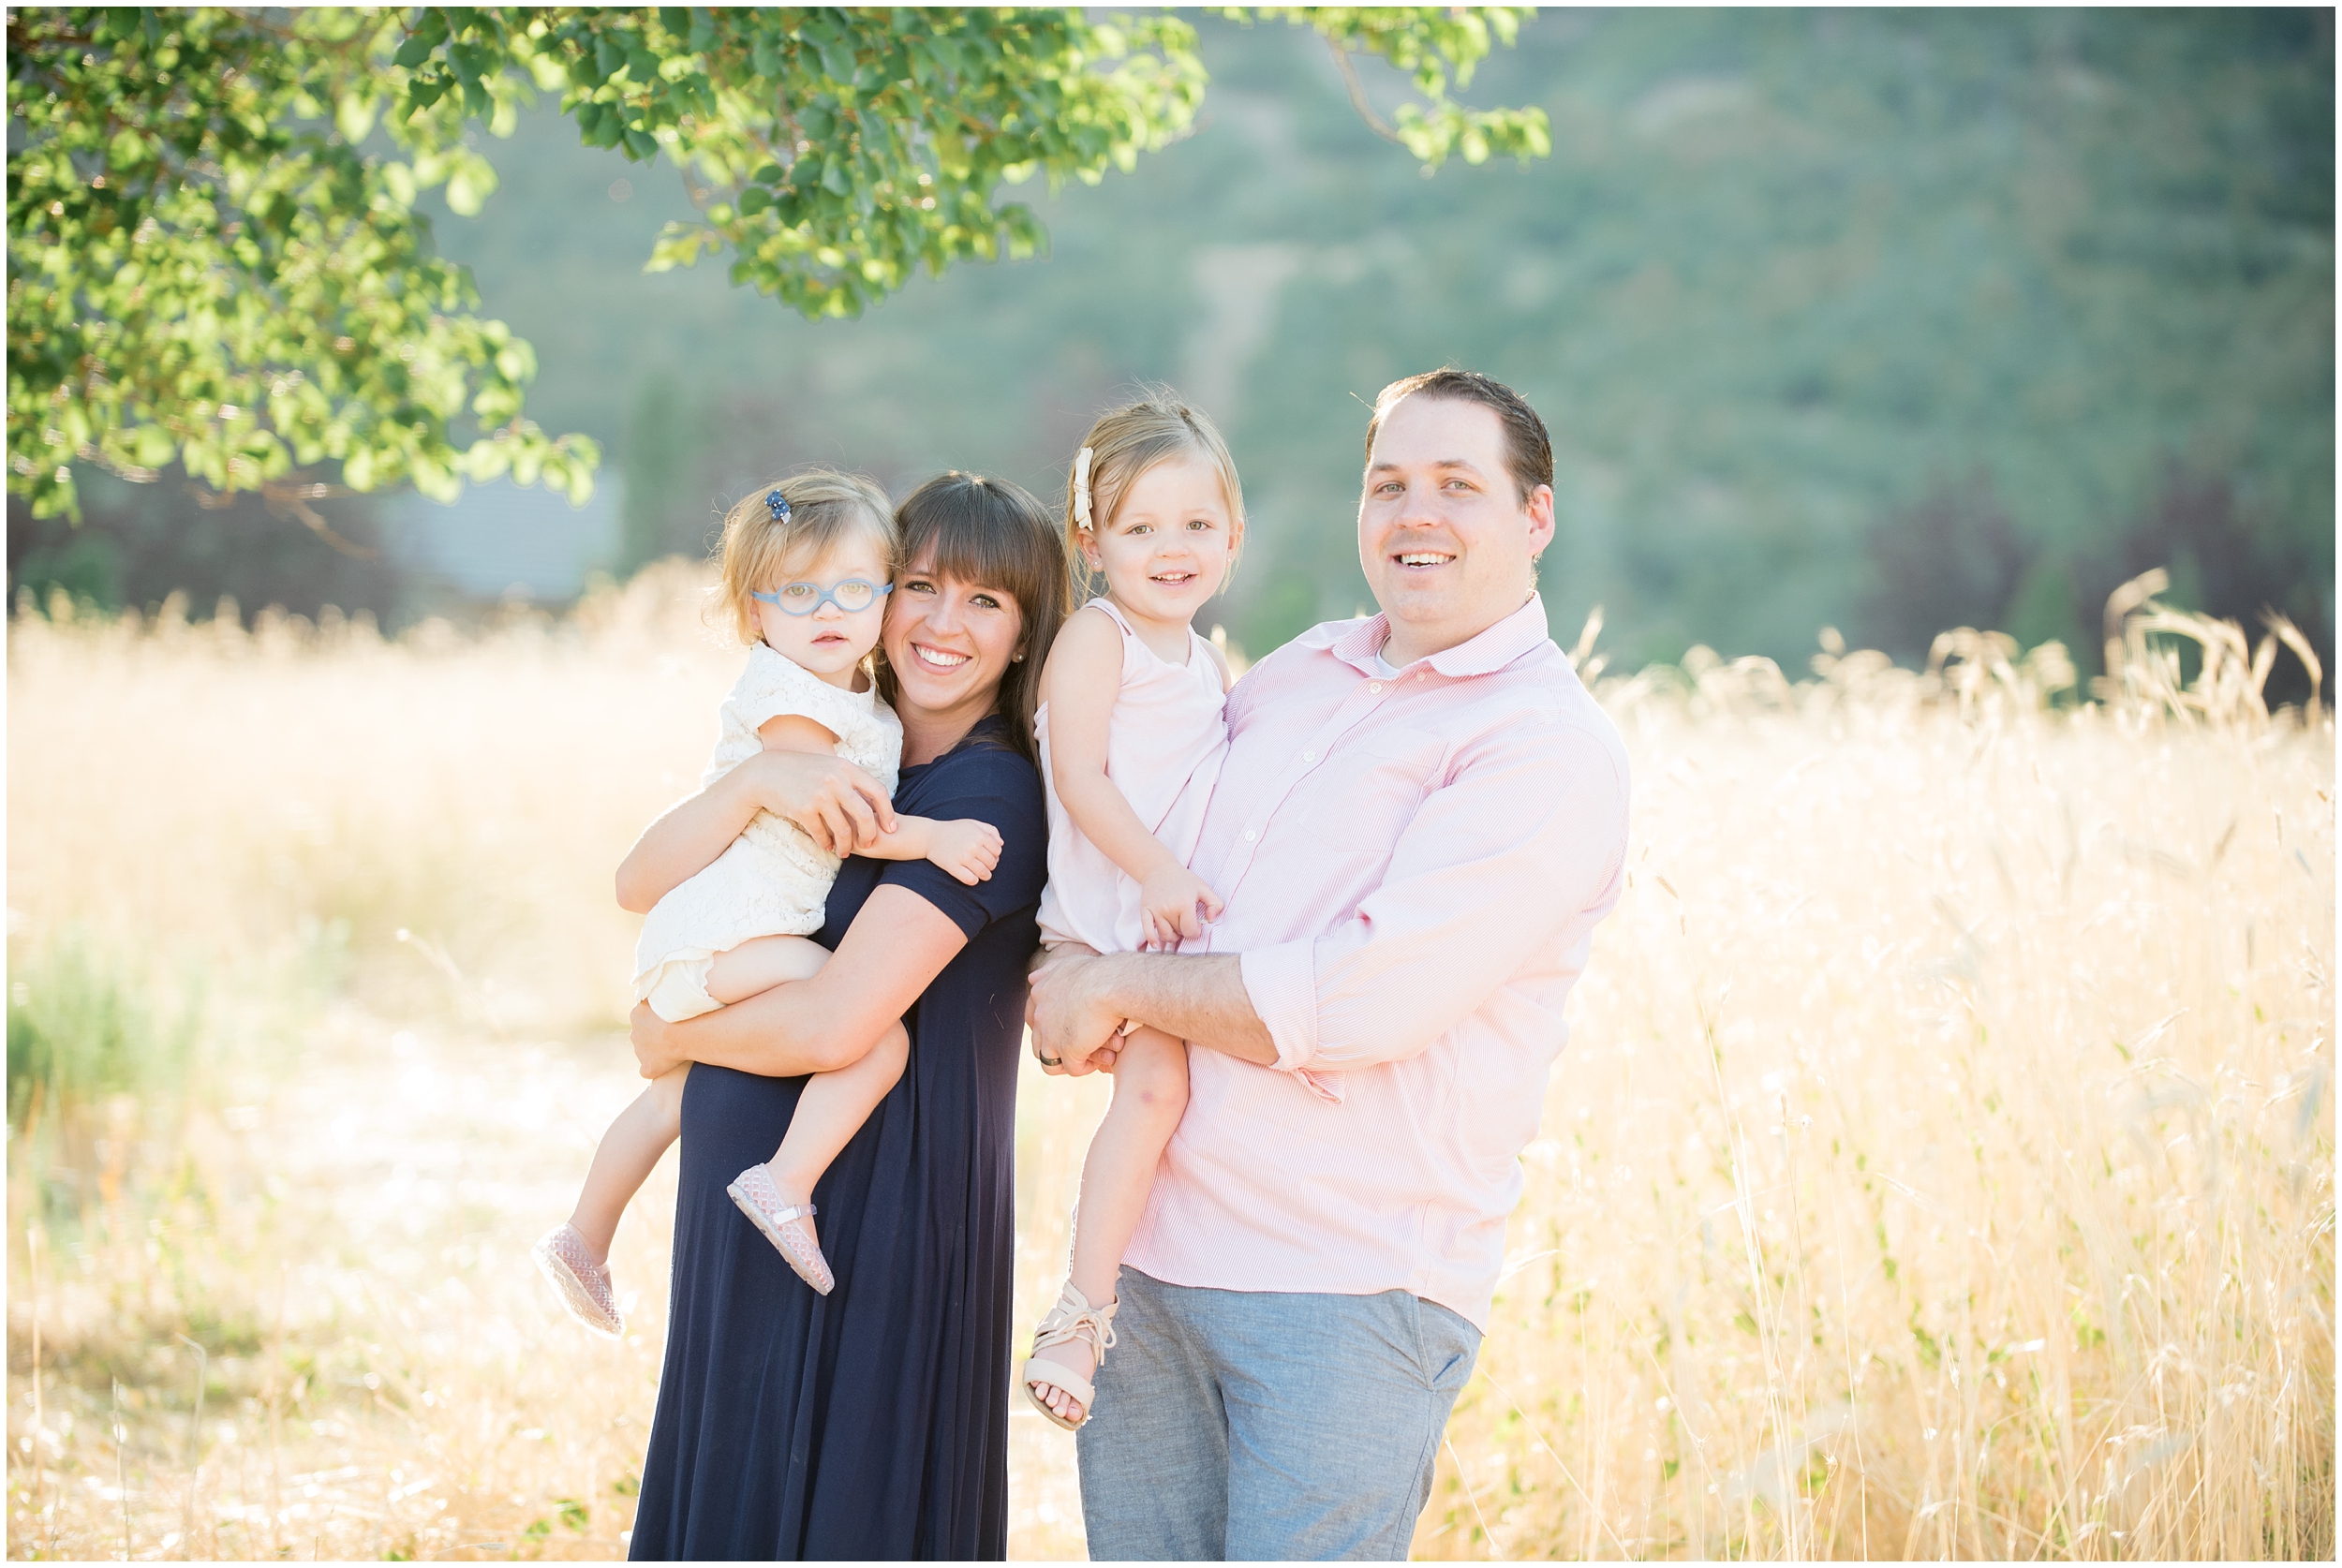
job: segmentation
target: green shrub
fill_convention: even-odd
[[[175,1098],[183,1088],[200,1036],[200,1006],[193,998],[171,1009],[159,1005],[153,987],[135,967],[96,948],[76,932],[11,951],[7,1022],[8,1117],[13,1135],[22,1135],[35,1114],[53,1117],[126,1092],[146,1100]]]

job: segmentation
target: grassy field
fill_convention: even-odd
[[[2052,711],[2059,658],[1968,636],[1925,676],[1850,654],[1801,681],[1703,658],[1601,687],[1637,766],[1632,880],[1575,1001],[1480,1368],[1459,1405],[1416,1546],[1418,1557],[2325,1557],[2334,1539],[2334,737],[2329,718],[2260,713],[2241,645],[2180,692],[2169,639],[2211,632],[2146,607],[2108,702]],[[15,618],[9,639],[7,1547],[14,1557],[591,1558],[622,1552],[660,1357],[672,1190],[661,1174],[621,1232],[615,1263],[633,1326],[615,1346],[569,1326],[526,1263],[526,1245],[565,1212],[596,1133],[634,1090],[619,1032],[632,923],[612,904],[609,873],[637,829],[695,777],[736,658],[700,628],[690,577],[655,572],[566,618],[382,640],[364,625]],[[1052,1290],[1074,1176],[1104,1089],[1033,1077],[1018,1102],[1020,1315]],[[1070,1442],[1023,1409],[1012,1423],[1012,1556],[1080,1556]]]

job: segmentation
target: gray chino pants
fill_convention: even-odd
[[[1434,1459],[1451,1407],[1474,1368],[1481,1334],[1453,1311],[1398,1290],[1369,1295],[1237,1292],[1170,1285],[1125,1267],[1119,1282],[1118,1341],[1096,1380],[1096,1408],[1078,1434],[1079,1472],[1089,1553],[1092,1560],[1403,1560],[1430,1489]]]

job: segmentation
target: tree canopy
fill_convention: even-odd
[[[1001,190],[1031,178],[1095,183],[1192,128],[1207,86],[1192,26],[1169,11],[1052,8],[363,7],[268,10],[68,7],[9,12],[8,485],[39,516],[77,513],[73,462],[147,481],[174,462],[216,491],[257,490],[299,511],[335,482],[361,493],[408,481],[434,497],[502,474],[584,496],[600,453],[589,438],[549,436],[524,415],[535,353],[501,322],[482,318],[469,275],[437,254],[417,195],[440,185],[452,211],[476,213],[497,183],[470,129],[508,135],[521,109],[553,94],[587,145],[675,162],[691,181],[698,219],[669,225],[647,262],[652,271],[729,255],[732,277],[810,317],[853,315],[903,286],[918,268],[1033,254],[1045,241],[1038,219]],[[1220,15],[1309,26],[1335,51],[1367,122],[1432,170],[1447,158],[1539,157],[1551,150],[1542,110],[1471,110],[1452,97],[1495,42],[1511,43],[1521,7],[1219,7]],[[1407,71],[1419,96],[1384,123],[1354,88],[1357,52]]]

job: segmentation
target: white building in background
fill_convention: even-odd
[[[619,475],[607,468],[597,475],[594,492],[585,506],[573,508],[562,495],[540,486],[523,487],[507,479],[467,486],[453,503],[441,504],[409,491],[386,508],[383,537],[395,562],[426,581],[471,599],[563,602],[579,595],[589,571],[608,569],[618,555],[622,496]]]

